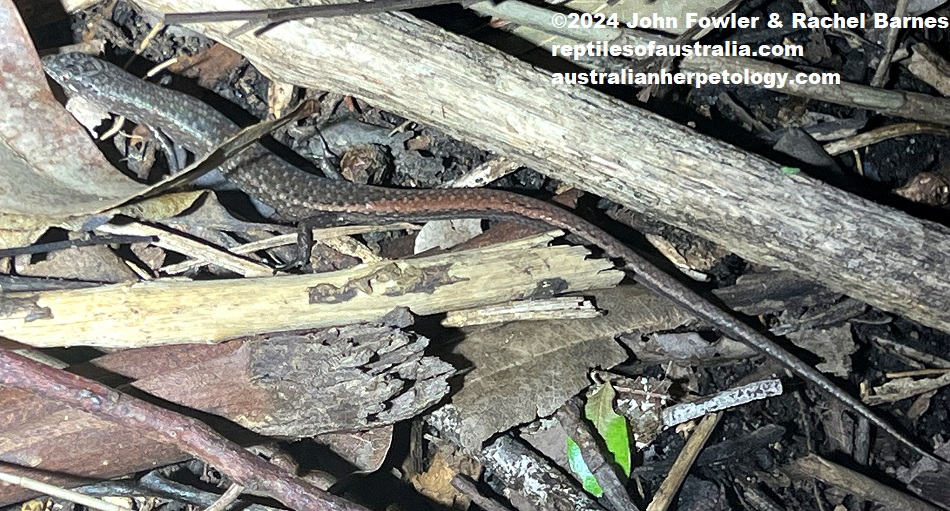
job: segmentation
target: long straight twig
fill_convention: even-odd
[[[870,86],[879,87],[883,86],[887,76],[901,29],[895,27],[889,29],[885,46],[885,53],[881,58],[875,73],[870,82]],[[902,18],[907,11],[910,0],[898,0],[893,15],[895,17]]]
[[[235,37],[252,30],[261,29],[287,21],[311,18],[318,18],[400,11],[456,3],[464,4],[475,0],[378,0],[371,2],[354,2],[337,4],[302,6],[253,10],[211,11],[188,13],[170,13],[165,15],[164,22],[170,24],[246,21],[247,23],[231,32],[230,36]]]
[[[218,11],[208,11],[188,13],[169,13],[164,16],[166,24],[198,23],[240,21],[276,23],[299,19],[323,17],[328,17],[396,11],[455,3],[461,3],[461,0],[380,0],[371,2],[354,2],[338,4],[329,4],[280,8],[248,10]]]

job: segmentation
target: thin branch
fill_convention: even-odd
[[[881,87],[884,83],[893,58],[898,37],[902,29],[895,27],[889,29],[885,46],[885,52],[881,59],[873,77],[869,84],[874,87]],[[910,0],[898,0],[896,4],[893,16],[898,18],[902,18],[906,14]]]
[[[239,498],[244,489],[243,485],[237,484],[232,484],[221,497],[203,511],[224,511]]]
[[[456,3],[468,3],[468,0],[378,0],[371,2],[356,2],[339,4],[303,6],[253,10],[211,11],[188,13],[167,13],[164,18],[165,24],[176,24],[243,21],[249,22],[230,33],[234,37],[250,31],[288,21],[309,18],[319,18],[398,11]]]
[[[687,441],[683,449],[677,458],[670,472],[654,496],[653,501],[647,506],[646,511],[664,511],[669,508],[676,494],[684,482],[691,467],[722,417],[722,413],[715,413],[705,416]]]

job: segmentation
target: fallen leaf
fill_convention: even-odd
[[[5,20],[0,35],[0,66],[4,70],[0,77],[0,100],[5,106],[4,115],[0,117],[0,215],[0,247],[20,246],[31,243],[50,226],[62,226],[68,228],[85,217],[106,211],[143,187],[119,173],[94,146],[84,130],[53,97],[37,53],[16,8],[10,0],[0,0],[0,19]]]
[[[463,329],[465,340],[457,345],[456,353],[471,361],[476,368],[466,375],[462,389],[454,396],[453,401],[464,420],[460,436],[463,446],[473,448],[495,433],[552,413],[567,400],[589,385],[588,372],[593,367],[609,368],[627,359],[627,352],[613,339],[617,334],[634,330],[652,331],[672,329],[689,321],[690,316],[667,301],[637,286],[594,291],[598,307],[606,310],[608,315],[594,319],[516,322],[498,326]]]
[[[616,393],[611,385],[607,383],[602,385],[589,396],[585,408],[585,416],[592,423],[608,449],[613,455],[616,462],[623,470],[625,475],[629,477],[631,470],[631,456],[628,430],[626,420],[615,412],[613,407]]]

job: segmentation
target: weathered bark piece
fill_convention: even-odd
[[[366,429],[390,424],[409,418],[442,399],[448,392],[447,378],[454,373],[453,367],[437,358],[422,356],[429,340],[391,327],[355,325],[303,333],[282,333],[259,336],[244,342],[228,356],[211,360],[194,359],[191,366],[143,380],[135,376],[140,369],[123,358],[123,353],[142,361],[136,350],[117,354],[95,366],[136,380],[135,387],[166,400],[224,417],[258,434],[280,437],[306,437],[333,431]],[[184,348],[184,352],[199,355],[208,347]],[[121,361],[121,367],[111,367]]]
[[[950,332],[950,261],[943,255],[950,250],[950,230],[860,198],[802,175],[785,173],[778,164],[743,151],[586,88],[552,86],[549,75],[507,55],[402,13],[287,22],[258,37],[248,34],[231,39],[225,35],[239,23],[214,23],[188,26],[231,47],[250,58],[263,72],[281,81],[357,95],[379,107],[444,130],[456,137],[524,161],[542,172],[708,238],[754,262],[793,271],[883,309],[900,313],[931,326]],[[285,4],[277,0],[249,0],[238,3],[215,0],[140,0],[138,4],[159,13],[273,7]]]
[[[393,423],[416,415],[441,399],[448,391],[447,378],[454,373],[453,367],[437,358],[422,356],[428,340],[391,327],[360,325],[299,334],[277,334],[213,345],[166,346],[123,351],[100,358],[74,371],[113,384],[133,380],[132,386],[168,401],[223,418],[200,415],[220,430],[237,433],[234,423],[260,434],[296,438],[329,431],[359,430]],[[176,449],[149,439],[142,434],[55,401],[43,399],[17,388],[0,387],[0,460],[44,472],[27,471],[22,474],[56,484],[75,485],[92,478],[109,478],[174,462],[187,457]],[[28,498],[29,491],[0,485],[0,505]]]
[[[501,245],[417,259],[377,262],[339,271],[310,275],[204,281],[161,280],[78,289],[4,294],[0,299],[0,336],[34,347],[89,345],[120,347],[136,347],[177,343],[210,343],[260,333],[325,327],[335,325],[378,321],[398,306],[422,315],[534,297],[549,297],[559,293],[613,286],[623,278],[622,272],[612,270],[611,261],[585,258],[590,253],[581,246],[546,246],[553,236],[549,233]]]
[[[731,308],[741,311],[747,315],[754,316],[773,313],[779,311],[823,304],[833,303],[841,297],[840,293],[832,292],[814,281],[800,277],[789,271],[774,271],[745,274],[733,285],[712,291],[716,296]]]
[[[329,511],[362,511],[366,509],[327,492],[246,450],[233,441],[226,438],[203,422],[120,392],[100,383],[43,364],[9,351],[1,351],[0,356],[0,383],[25,390],[43,398],[61,402],[152,439],[157,442],[175,445],[179,449],[217,468],[223,475],[244,488],[248,493],[272,498],[291,509],[315,509]]]

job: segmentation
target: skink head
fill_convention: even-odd
[[[106,67],[111,65],[90,55],[82,53],[64,53],[46,56],[42,60],[47,74],[68,91],[81,94],[95,93],[104,86]]]

